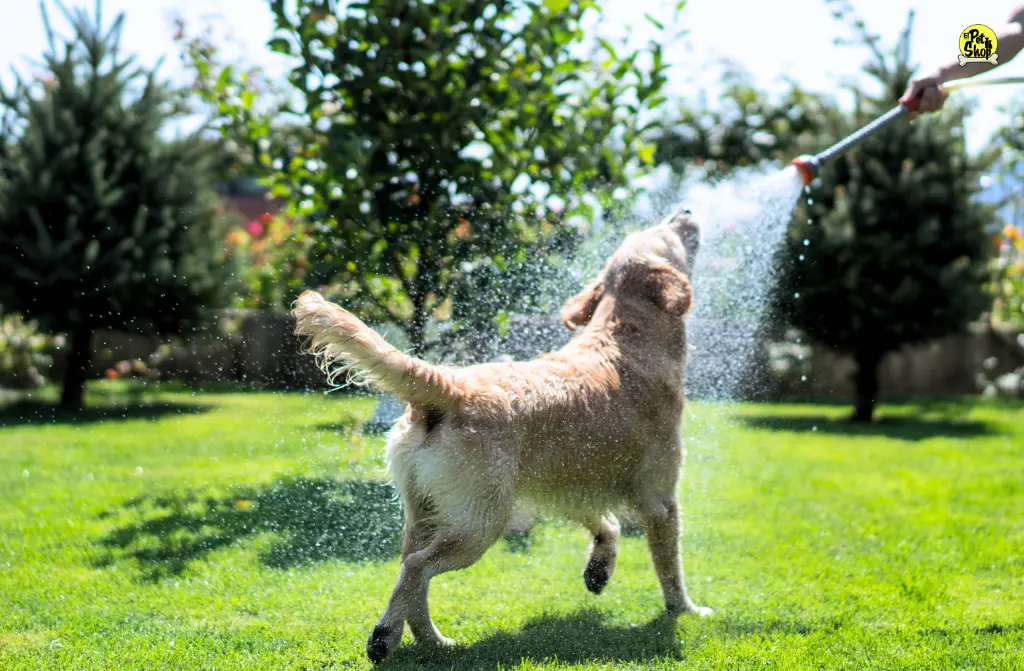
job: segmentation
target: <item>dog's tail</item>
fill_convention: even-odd
[[[306,290],[297,300],[293,311],[296,321],[295,334],[308,338],[306,348],[317,356],[319,364],[333,384],[341,374],[356,382],[372,384],[382,390],[391,393],[415,406],[445,411],[455,409],[460,401],[458,386],[450,372],[413,357],[408,356],[387,343],[373,330],[345,309],[327,301],[318,293]]]

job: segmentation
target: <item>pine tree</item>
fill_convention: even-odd
[[[196,136],[166,142],[159,134],[178,109],[174,92],[118,50],[123,14],[104,31],[99,1],[93,18],[82,10],[61,9],[73,29],[70,37],[59,37],[50,27],[45,6],[41,6],[50,44],[43,58],[45,77],[35,82],[18,81],[13,91],[0,90],[3,115],[0,130],[0,303],[70,337],[61,404],[66,409],[81,408],[92,337],[98,328],[153,333],[179,333],[195,324],[208,308],[223,305],[233,272],[222,258],[223,227],[218,216],[218,202],[210,187],[210,157]]]
[[[782,308],[796,326],[820,343],[853,355],[856,361],[854,421],[871,421],[879,392],[878,369],[885,355],[906,345],[924,342],[962,330],[987,307],[985,283],[992,211],[976,202],[980,175],[989,157],[970,158],[965,151],[963,125],[966,110],[950,101],[944,114],[924,116],[912,122],[897,121],[873,135],[849,153],[824,166],[803,212],[798,213],[788,241],[789,269],[779,294]],[[863,31],[863,23],[854,22],[874,56],[864,71],[883,88],[878,97],[861,96],[847,133],[892,108],[913,74],[908,55],[913,13],[893,52],[885,54],[875,46],[877,39]]]

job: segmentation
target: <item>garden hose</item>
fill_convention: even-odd
[[[809,186],[817,176],[821,165],[830,159],[846,151],[861,140],[892,121],[916,110],[920,99],[914,99],[906,104],[901,104],[830,147],[815,155],[802,155],[791,162],[805,186]],[[950,82],[942,86],[944,94],[958,89],[991,85],[1012,84],[1024,84],[1024,77],[1007,77],[1005,78],[973,80],[968,79]]]

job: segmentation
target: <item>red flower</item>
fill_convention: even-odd
[[[245,230],[254,238],[258,238],[262,236],[264,232],[264,226],[261,222],[257,221],[251,221],[245,225]]]
[[[265,212],[258,216],[258,221],[265,226],[267,226],[271,224],[273,220],[273,216],[269,213]]]

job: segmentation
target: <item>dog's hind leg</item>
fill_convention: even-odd
[[[429,545],[436,532],[436,522],[433,518],[433,504],[429,497],[414,494],[403,497],[404,517],[403,542],[400,561],[404,562],[408,556],[425,548]]]
[[[451,530],[439,531],[427,547],[409,555],[403,563],[401,574],[385,613],[374,630],[367,645],[368,658],[375,664],[384,660],[399,644],[405,621],[407,622],[417,642],[450,645],[452,641],[443,636],[433,623],[429,613],[428,594],[430,579],[437,575],[467,567],[475,563],[503,532],[506,518],[497,519],[485,535],[459,533]]]
[[[680,538],[681,526],[679,502],[677,496],[673,493],[665,496],[649,498],[641,501],[640,510],[643,525],[654,565],[664,596],[668,613],[695,613],[703,616],[712,614],[711,609],[696,606],[689,597],[685,586],[681,558]]]
[[[594,515],[585,517],[580,520],[592,535],[593,540],[587,565],[583,574],[584,584],[589,591],[595,594],[600,594],[608,583],[614,571],[617,555],[620,527],[618,521],[614,515],[609,513],[602,515]]]

